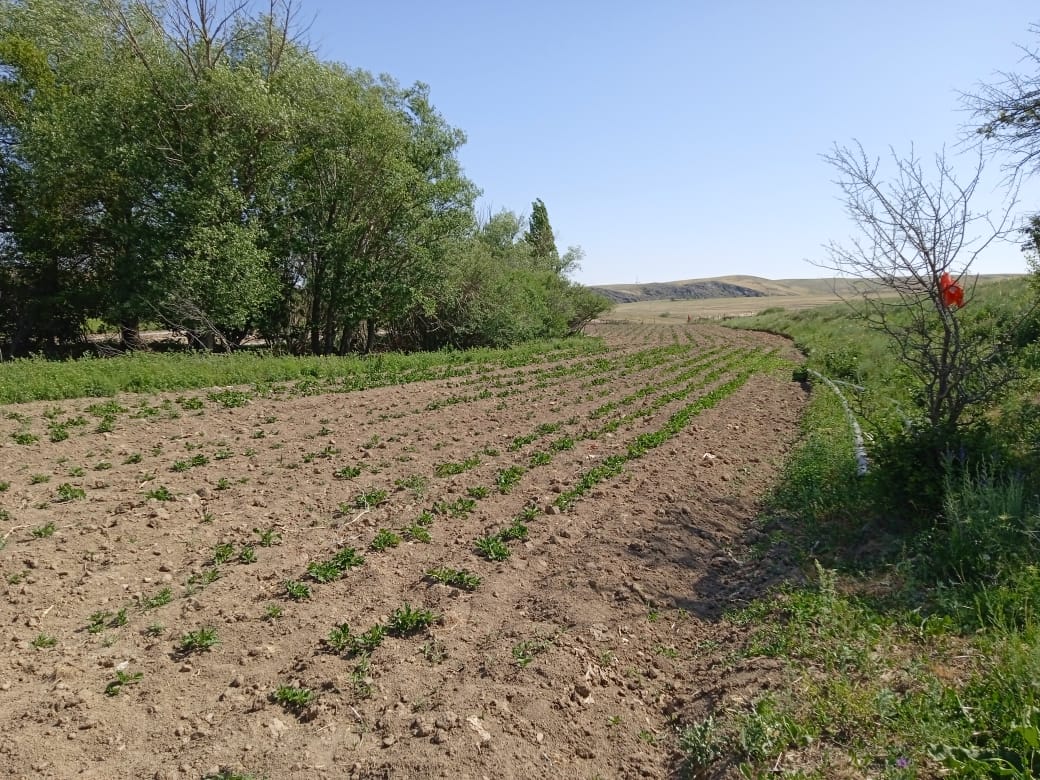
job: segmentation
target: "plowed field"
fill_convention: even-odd
[[[460,376],[352,392],[326,392],[320,387],[245,389],[9,406],[0,422],[0,538],[0,627],[0,776],[34,778],[396,778],[660,778],[676,773],[675,725],[770,683],[776,674],[764,662],[739,658],[739,630],[721,618],[722,609],[752,597],[785,563],[755,558],[755,513],[795,438],[805,395],[781,361],[796,357],[788,341],[695,323],[676,326],[598,326],[609,349],[596,354],[554,353],[521,367],[479,366]]]

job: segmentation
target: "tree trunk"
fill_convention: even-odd
[[[120,323],[120,336],[121,346],[127,350],[142,350],[146,348],[146,344],[141,337],[140,332],[140,320],[136,317],[126,317]]]

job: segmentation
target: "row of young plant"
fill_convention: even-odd
[[[692,365],[699,365],[714,351],[683,361],[674,361],[675,357],[689,351],[684,348],[669,347],[647,350],[621,356],[612,361],[597,358],[595,368],[601,371],[613,370],[612,379],[616,379],[617,372],[627,373],[635,367],[642,373],[658,369],[665,375]],[[174,472],[183,472],[208,465],[212,461],[224,461],[235,456],[227,442],[218,440],[214,444],[215,449],[211,456],[199,451],[202,446],[188,441],[185,447],[196,452],[174,460],[168,468]],[[85,411],[102,419],[102,427],[108,430],[113,415],[130,412],[114,400],[90,405]],[[52,440],[62,440],[55,433],[70,423],[80,425],[84,423],[83,417],[62,422],[58,418],[61,409],[56,407],[43,412],[52,427]],[[53,501],[62,502],[86,497],[83,488],[67,483],[62,483]],[[244,404],[248,400],[239,391],[223,390],[211,393],[226,406]],[[156,408],[145,403],[132,413],[133,418],[154,419],[162,408],[172,409],[172,403],[168,400]],[[340,453],[339,448],[327,446],[322,450],[303,455],[304,464],[318,458],[329,459]],[[169,501],[174,495],[161,485],[146,491],[146,497]],[[566,378],[576,373],[570,365],[562,371],[553,369],[541,370],[543,377]],[[350,478],[360,475],[360,465],[336,470],[335,477]],[[181,398],[176,402],[183,407],[193,409],[201,406],[201,400]],[[141,452],[123,458],[123,464],[140,464],[144,458]],[[146,483],[156,480],[157,473],[140,472],[136,481]],[[68,477],[85,477],[85,469],[76,466],[68,468]],[[230,479],[222,478],[216,482],[216,490],[226,489],[232,485]],[[640,393],[624,400],[627,404],[653,389],[653,385],[646,385]],[[101,461],[93,467],[95,471],[112,468],[112,462]],[[51,475],[37,474],[32,476],[32,482],[49,481]],[[579,402],[581,397],[573,393],[567,393],[568,404]],[[254,431],[253,438],[264,438],[267,434],[261,429]],[[332,434],[332,430],[323,426],[317,435]],[[162,449],[154,448],[152,456],[161,455]],[[274,423],[277,418],[270,415],[265,422]],[[587,363],[579,362],[578,367],[584,367]],[[587,381],[595,383],[595,376]]]
[[[398,545],[402,539],[429,541],[428,528],[436,517],[463,517],[473,511],[477,502],[490,494],[490,489],[478,485],[468,488],[466,496],[452,502],[437,501],[408,528],[393,530],[381,528],[368,546],[374,554]],[[222,543],[214,548],[211,562],[186,583],[185,595],[197,595],[203,589],[221,578],[224,566],[231,564],[247,565],[256,561],[257,547],[277,542],[269,528],[254,542]],[[364,557],[355,550],[346,547],[326,561],[318,561],[308,567],[302,578],[285,582],[285,597],[291,600],[309,598],[311,586],[337,579],[364,562]],[[474,549],[490,559],[500,559],[508,555],[508,543],[528,537],[527,524],[541,512],[537,507],[527,505],[508,527],[475,540]],[[510,492],[529,470],[549,462],[553,453],[573,447],[573,437],[565,433],[550,443],[548,452],[531,453],[528,468],[514,465],[500,469],[496,474],[495,487],[501,494]],[[212,626],[203,626],[184,633],[177,645],[181,655],[203,652],[215,646],[220,640]],[[467,569],[441,566],[424,573],[427,577],[468,589],[478,587],[481,578]],[[127,623],[127,612],[124,608],[111,613],[95,613],[87,623],[94,629],[117,628]],[[365,491],[354,500],[354,509],[366,508],[385,500],[386,492]],[[163,605],[173,599],[170,590],[165,589],[144,600],[140,606],[143,612]],[[608,430],[616,430],[621,418],[605,422],[599,428],[587,429],[578,434],[583,438],[596,438]],[[137,681],[136,672],[122,671],[127,678],[113,680],[113,694]],[[453,468],[446,465],[438,473],[442,475],[467,471],[475,465],[468,458]],[[354,677],[364,681],[369,660],[367,654],[357,660]],[[562,424],[544,423],[535,430],[540,436],[560,432]],[[374,627],[365,631],[371,641],[379,631]],[[271,616],[282,608],[272,604],[269,608]],[[157,635],[162,632],[158,625],[147,629]],[[640,453],[630,448],[629,455],[636,458]],[[638,411],[627,416],[630,421],[638,417]],[[701,362],[710,363],[714,359],[700,357]],[[691,383],[687,392],[693,392],[696,383]],[[669,402],[679,396],[669,393]]]
[[[429,529],[437,517],[464,517],[474,511],[478,502],[492,494],[488,486],[475,485],[469,487],[465,496],[452,502],[435,501],[430,508],[422,511],[414,523],[397,531],[386,528],[378,529],[369,545],[370,552],[379,553],[397,546],[405,539],[420,542],[430,542]],[[285,582],[285,597],[298,602],[312,598],[314,585],[329,583],[340,579],[365,562],[364,556],[352,547],[343,547],[327,559],[309,564],[303,577]],[[746,368],[738,377],[688,405],[671,417],[662,431],[641,436],[627,449],[626,461],[638,457],[676,433],[693,414],[716,403],[742,384],[751,373],[761,369],[761,358],[754,367]],[[363,679],[369,667],[371,653],[387,633],[386,628],[378,624],[360,632],[352,630],[348,624],[341,623],[332,628],[325,643],[326,647],[356,660],[353,676],[355,680]],[[509,556],[508,542],[528,540],[528,524],[543,512],[537,506],[526,505],[507,528],[478,537],[474,542],[474,550],[490,561],[501,561]],[[498,469],[494,484],[498,493],[507,494],[517,487],[524,475],[537,466],[547,464],[551,458],[549,452],[532,453],[529,468],[514,465]],[[440,566],[423,573],[426,578],[472,591],[480,585],[481,578],[466,568]],[[476,467],[480,461],[475,455],[460,462],[441,464],[436,475],[442,477],[463,473]],[[353,509],[365,510],[387,499],[386,490],[365,490],[354,499]],[[564,434],[549,445],[550,453],[573,447],[573,438]],[[580,435],[584,438],[595,438],[616,427],[609,422],[597,429],[586,430]],[[560,431],[561,424],[543,423],[535,430],[540,436]],[[710,378],[688,386],[688,393],[712,380]],[[584,475],[578,486],[579,491],[590,483],[588,475]],[[570,491],[564,494],[572,503],[577,494]],[[435,619],[429,611],[419,611],[431,621]],[[718,376],[723,372],[718,369],[711,375]]]
[[[113,432],[120,417],[132,419],[175,419],[188,412],[202,412],[209,402],[221,408],[243,407],[255,398],[288,397],[333,392],[344,392],[463,376],[470,377],[467,383],[480,383],[484,388],[477,393],[465,396],[452,395],[428,404],[426,409],[415,409],[416,413],[458,403],[480,400],[491,397],[489,388],[506,386],[519,391],[531,376],[538,377],[536,386],[543,387],[560,378],[609,371],[617,366],[619,358],[597,358],[552,368],[521,372],[505,383],[495,372],[504,364],[517,362],[517,358],[496,363],[482,363],[477,366],[420,368],[398,373],[374,371],[341,380],[302,380],[293,385],[254,386],[251,390],[226,388],[207,392],[205,398],[196,395],[165,399],[153,407],[146,397],[129,406],[114,400],[92,403],[80,413],[67,413],[58,405],[42,412],[43,427],[50,442],[55,443],[69,439],[72,432],[101,434]],[[4,416],[18,423],[19,429],[11,434],[12,441],[21,445],[36,444],[42,436],[34,430],[33,417],[12,409]],[[586,349],[589,342],[582,340],[580,348],[567,350],[562,348],[543,358],[544,363],[557,364],[600,349]],[[672,349],[659,352],[661,359],[678,353]],[[504,398],[516,392],[501,392],[497,397]],[[524,350],[522,358],[534,357]],[[85,415],[95,418],[96,423],[91,423]],[[402,417],[405,412],[399,412],[391,417]]]
[[[777,362],[772,354],[747,354],[737,365],[738,374],[674,412],[659,430],[637,436],[624,453],[608,458],[603,464],[581,474],[574,485],[560,494],[554,505],[561,509],[569,508],[594,485],[619,474],[624,464],[641,457],[679,433],[695,415],[716,405],[741,387],[752,374],[775,367]],[[322,643],[327,650],[356,661],[352,674],[357,692],[369,692],[359,681],[369,672],[371,655],[387,635],[405,635],[417,632],[436,621],[437,617],[428,610],[414,610],[406,603],[386,627],[378,623],[363,631],[352,628],[349,623],[336,623]],[[527,541],[530,537],[529,523],[536,521],[546,510],[527,503],[506,527],[478,536],[473,543],[474,552],[491,562],[503,561],[511,555],[510,543]],[[492,491],[486,484],[467,487],[467,496],[450,503],[436,500],[430,509],[423,510],[413,527],[428,529],[438,517],[464,517],[475,510],[477,502],[490,496]],[[316,584],[337,581],[365,561],[355,548],[343,547],[327,560],[308,565],[306,576]],[[469,569],[441,565],[424,571],[424,578],[469,591],[477,589],[484,579]],[[532,453],[530,467],[511,466],[498,470],[495,481],[498,494],[507,494],[517,487],[525,475],[552,459],[548,452]],[[371,551],[382,552],[410,536],[408,528],[399,534],[384,528],[377,532],[370,545]],[[285,583],[288,597],[295,600],[312,598],[311,584],[301,581],[290,581]],[[480,460],[474,457],[440,470],[438,477],[463,473],[475,467]],[[415,628],[404,634],[393,627],[398,613],[418,615]],[[574,445],[568,435],[551,442],[549,451],[561,451]],[[539,426],[539,433],[546,435],[559,431],[559,426],[548,422]],[[384,492],[355,502],[356,508],[387,496]],[[597,438],[604,430],[585,431],[585,438]],[[411,536],[415,541],[429,541],[428,533],[425,538]]]

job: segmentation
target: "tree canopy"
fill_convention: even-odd
[[[317,58],[295,35],[293,0],[271,0],[262,14],[219,0],[0,0],[0,341],[16,353],[53,348],[80,338],[90,317],[120,326],[126,346],[134,346],[142,322],[158,322],[187,333],[197,347],[229,346],[252,331],[291,351],[329,354],[369,348],[377,331],[391,332],[398,346],[410,348],[560,334],[582,323],[589,293],[565,279],[542,202],[530,222],[531,253],[516,231],[490,247],[488,229],[473,214],[477,187],[465,177],[456,155],[466,136],[436,112],[425,84],[402,86],[391,79]],[[490,332],[467,279],[482,264],[481,295],[497,284],[503,300],[524,300],[515,312],[524,321]]]

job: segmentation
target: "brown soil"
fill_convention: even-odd
[[[741,630],[721,617],[792,572],[789,561],[761,558],[756,513],[796,436],[805,390],[780,372],[754,374],[740,389],[561,512],[553,502],[587,472],[705,391],[671,401],[593,440],[581,434],[662,397],[659,385],[705,350],[752,346],[794,354],[780,338],[697,325],[667,327],[601,326],[617,360],[653,347],[688,342],[689,349],[655,368],[624,367],[588,372],[547,376],[545,365],[341,395],[257,397],[241,408],[222,408],[200,393],[204,408],[188,412],[151,396],[152,416],[121,415],[110,433],[96,433],[85,401],[5,407],[25,417],[0,419],[1,506],[8,514],[1,522],[0,695],[0,776],[15,778],[200,778],[226,769],[268,778],[590,778],[669,777],[677,773],[676,725],[716,709],[748,701],[781,678],[769,661],[740,657]],[[435,624],[411,637],[386,637],[365,666],[325,644],[331,628],[346,622],[356,634],[385,621],[404,604],[436,612]],[[408,541],[379,553],[368,548],[380,528],[403,529],[436,504],[456,502],[481,485],[490,489],[468,516],[435,515],[429,544]],[[536,507],[528,541],[511,541],[509,559],[492,564],[473,550],[476,537],[507,527],[526,505]],[[327,559],[342,546],[356,546],[366,562],[332,583],[308,580],[307,564]],[[483,580],[473,592],[435,583],[423,575],[437,565],[469,570]],[[89,418],[66,441],[48,442],[44,414]],[[206,652],[181,653],[182,636],[202,628],[214,628],[219,642]],[[271,700],[286,685],[312,689],[314,701],[294,711]],[[566,433],[577,441],[544,465],[531,466],[531,455]],[[436,465],[477,456],[481,465],[454,476],[436,477]],[[511,493],[495,489],[500,470],[516,465],[527,469]],[[514,438],[535,433],[539,423],[559,423],[560,429],[511,451]],[[368,509],[354,504],[362,490],[386,489],[388,499]],[[285,581],[308,582],[310,600],[287,599]],[[650,391],[598,417],[590,412],[644,388]],[[704,390],[734,377],[720,353],[709,368],[724,369]],[[254,529],[275,529],[281,543],[260,547]],[[62,483],[84,490],[85,498],[56,501]],[[214,547],[234,544],[232,560],[214,565]],[[168,587],[170,603],[145,609],[144,602]],[[355,479],[335,479],[334,472],[356,464],[363,470]],[[394,482],[423,476],[426,495]],[[175,472],[173,465],[201,454],[208,462]],[[105,693],[120,671],[130,679],[113,696]],[[20,446],[12,435],[27,429],[40,441]],[[255,563],[236,560],[245,544],[254,544]],[[174,501],[145,497],[163,486]],[[127,396],[121,402],[134,411],[142,399]]]

